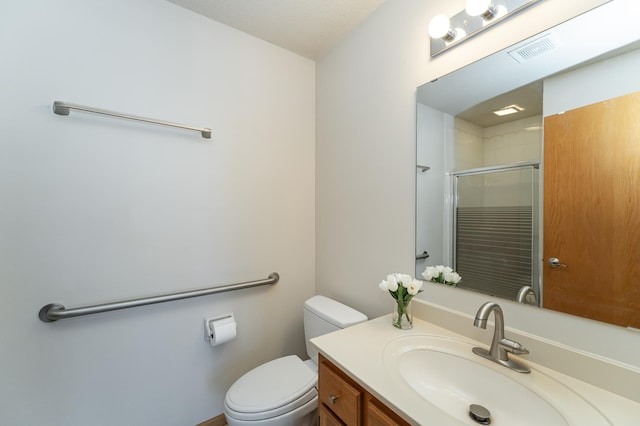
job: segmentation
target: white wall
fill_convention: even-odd
[[[410,272],[414,270],[415,142],[415,95],[417,86],[570,18],[601,2],[548,0],[430,62],[426,24],[437,13],[456,13],[464,8],[464,0],[427,2],[420,0],[386,1],[371,17],[317,65],[317,135],[316,164],[317,260],[316,264],[318,292],[340,298],[372,317],[390,312],[390,297],[377,289],[377,283],[387,274],[393,272]],[[503,302],[507,325],[635,365],[640,365],[636,355],[640,349],[640,339],[624,329],[543,310],[527,309],[512,303]],[[421,297],[438,304],[471,314],[486,300],[483,296],[430,284]],[[615,0],[611,3],[633,4],[632,0]]]
[[[194,425],[223,412],[223,397],[229,385],[245,371],[271,358],[292,353],[303,355],[302,302],[314,292],[315,63],[161,0],[5,1],[0,18],[0,214],[0,425]],[[282,275],[279,285],[46,323],[36,317],[41,306],[54,301],[73,307],[264,278],[274,270]],[[205,141],[199,134],[72,112],[68,118],[52,114],[51,105],[56,99],[213,129],[213,138]],[[203,316],[236,311],[238,339],[213,349],[203,339]]]
[[[543,114],[545,117],[569,110],[632,93],[640,90],[640,80],[637,76],[638,69],[640,69],[640,52],[636,50],[584,67],[545,79],[544,86]],[[602,80],[602,75],[606,71],[608,85],[599,84]],[[586,86],[590,90],[583,90]]]
[[[421,168],[416,170],[416,193],[422,195],[416,197],[416,254],[421,254],[426,250],[429,254],[429,258],[416,260],[415,276],[420,277],[427,265],[438,265],[444,263],[444,231],[445,213],[444,204],[436,200],[444,200],[445,188],[443,181],[445,170],[445,143],[439,143],[445,139],[445,114],[422,104],[418,103],[416,111],[417,126],[416,133],[417,147],[416,152],[417,164],[430,168],[424,172]]]

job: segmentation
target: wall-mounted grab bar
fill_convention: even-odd
[[[426,250],[421,254],[416,254],[416,255],[415,259],[417,260],[426,259],[430,257],[430,255]]]
[[[190,130],[199,131],[203,138],[211,139],[211,129],[207,128],[201,128],[170,122],[131,115],[90,107],[69,103],[58,101],[54,101],[52,109],[54,113],[60,115],[69,115],[71,110],[75,110],[115,117],[125,119],[155,124],[172,127],[180,128]]]
[[[62,304],[56,303],[51,303],[42,307],[39,312],[39,317],[42,322],[53,322],[62,319],[88,315],[116,310],[166,302],[196,297],[253,287],[271,284],[276,284],[279,280],[279,274],[275,272],[269,275],[267,279],[245,282],[189,291],[136,299],[118,302],[67,309]]]

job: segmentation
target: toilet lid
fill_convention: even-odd
[[[288,412],[308,402],[317,396],[316,386],[317,382],[317,373],[313,372],[298,356],[292,355],[276,359],[259,366],[240,377],[229,389],[225,398],[225,406],[232,417],[243,420],[259,420],[277,416]]]

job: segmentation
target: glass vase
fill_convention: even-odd
[[[413,328],[413,322],[412,303],[411,301],[404,303],[394,300],[394,308],[392,314],[392,323],[394,327],[405,330]]]

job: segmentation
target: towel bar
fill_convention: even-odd
[[[53,112],[58,115],[69,115],[71,110],[76,110],[119,118],[150,123],[154,124],[185,129],[190,130],[199,131],[203,138],[210,139],[211,137],[211,129],[207,128],[201,128],[159,120],[126,114],[119,113],[111,111],[69,103],[58,101],[54,101],[53,106]]]

